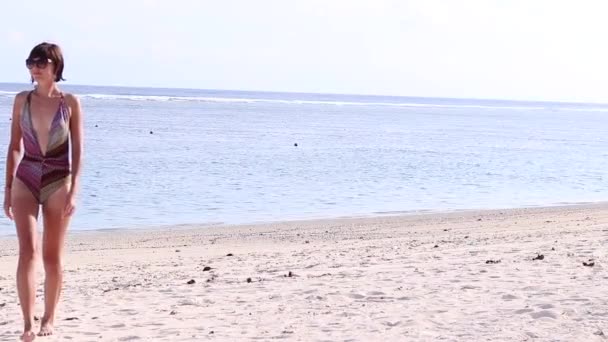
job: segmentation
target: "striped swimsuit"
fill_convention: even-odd
[[[70,174],[69,145],[69,113],[62,93],[59,107],[52,120],[46,151],[43,153],[32,122],[31,111],[31,98],[32,92],[30,92],[21,114],[20,123],[25,151],[24,156],[19,165],[15,176],[26,185],[40,204],[44,203],[52,193],[68,182]]]

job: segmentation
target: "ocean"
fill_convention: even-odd
[[[65,85],[61,89],[80,95],[85,118],[85,153],[81,193],[71,229],[139,228],[187,224],[246,223],[296,219],[378,215],[416,212],[541,206],[604,201],[608,199],[608,105],[486,100],[206,90],[75,86]],[[0,132],[5,159],[9,136],[11,107],[16,92],[32,86],[24,84],[0,84]],[[2,215],[0,219],[0,234],[14,234],[13,223]],[[4,160],[0,166],[5,174]]]

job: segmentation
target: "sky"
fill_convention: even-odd
[[[64,75],[70,84],[135,86],[385,95],[561,101],[608,102],[608,1],[600,0],[312,0],[173,0],[125,0],[83,1],[59,0],[47,1],[32,0],[28,1],[4,1],[0,6],[0,82],[27,82],[29,78],[24,61],[32,47],[42,41],[55,42],[63,48],[66,64]]]

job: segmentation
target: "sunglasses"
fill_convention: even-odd
[[[34,66],[38,68],[38,69],[42,69],[46,68],[48,64],[52,63],[52,60],[50,59],[33,58],[33,59],[28,58],[27,60],[26,58],[26,67],[29,69],[33,69]]]

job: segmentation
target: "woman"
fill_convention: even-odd
[[[39,250],[36,226],[41,207],[43,221],[42,256],[45,270],[44,303],[45,311],[41,321],[39,336],[51,335],[62,285],[62,256],[66,231],[75,208],[80,179],[81,159],[83,148],[83,123],[80,102],[76,96],[62,93],[57,84],[63,80],[64,59],[59,45],[43,43],[34,47],[26,61],[32,83],[36,83],[34,90],[21,92],[16,96],[13,107],[10,142],[7,158],[4,209],[7,216],[15,222],[19,245],[19,256],[17,270],[17,286],[24,322],[23,341],[32,341],[35,337],[33,329],[36,283],[35,274],[35,263]],[[23,157],[21,148],[23,142]]]

